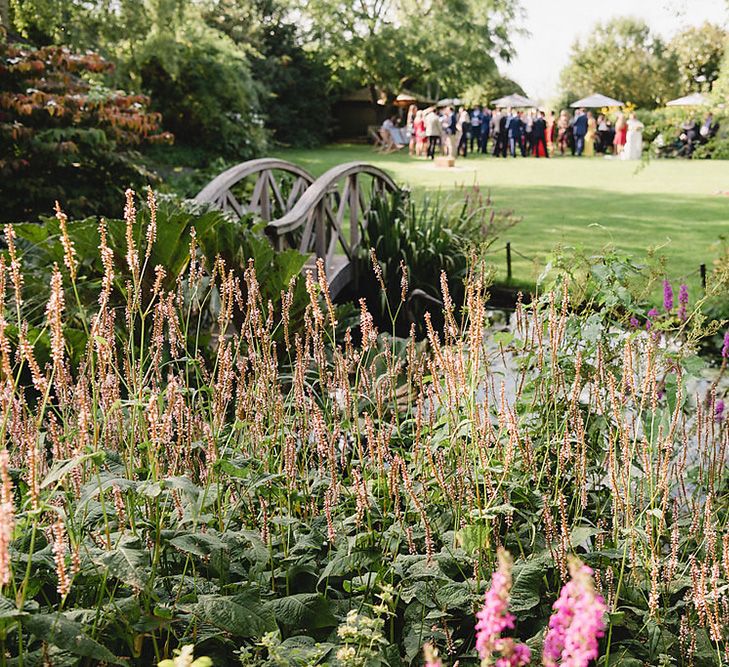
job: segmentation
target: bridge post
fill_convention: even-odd
[[[315,228],[315,251],[317,258],[322,258],[326,261],[327,256],[326,237],[326,199],[322,199],[322,201],[317,204],[314,214],[315,218],[314,222]]]

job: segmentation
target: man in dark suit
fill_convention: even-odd
[[[575,152],[577,156],[581,156],[584,150],[584,143],[586,132],[587,134],[588,118],[584,108],[576,112],[573,128],[573,132],[575,144]]]
[[[511,157],[516,157],[516,147],[519,147],[523,158],[526,157],[525,147],[523,140],[524,124],[521,116],[521,112],[515,112],[509,117],[508,126],[508,138]]]
[[[546,128],[545,111],[540,111],[534,121],[532,133],[533,149],[535,157],[540,157],[540,145],[542,146],[545,158],[550,156],[547,148],[546,135]]]
[[[501,110],[500,109],[499,125],[494,127],[494,156],[497,157],[501,156],[505,158],[507,155],[508,139],[508,134],[507,125],[510,115]]]
[[[488,140],[491,129],[492,114],[488,107],[484,107],[481,122],[479,142],[479,149],[482,154],[487,154],[488,150]]]

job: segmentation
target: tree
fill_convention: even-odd
[[[38,49],[12,44],[0,44],[0,210],[1,221],[33,220],[39,213],[51,213],[55,199],[62,202],[72,215],[117,214],[125,187],[141,187],[147,182],[147,176],[127,154],[130,149],[146,143],[170,142],[173,137],[159,131],[160,116],[147,111],[149,98],[108,90],[99,84],[98,77],[111,69],[113,65],[95,53],[75,54],[61,47],[49,46]]]
[[[563,97],[565,102],[598,92],[632,103],[639,107],[654,108],[677,94],[675,59],[671,57],[661,39],[652,35],[648,26],[643,20],[632,18],[616,18],[605,24],[597,24],[593,32],[584,44],[578,40],[573,45],[568,65],[561,71],[560,80]]]
[[[508,60],[514,51],[509,37],[514,31],[519,11],[518,4],[500,0],[490,0],[486,3],[475,0],[426,0],[420,3],[403,0],[360,0],[353,2],[338,0],[298,0],[297,10],[304,19],[305,35],[308,46],[318,51],[331,70],[333,86],[344,89],[365,85],[372,90],[374,103],[376,87],[396,94],[404,85],[429,92],[434,97],[446,92],[457,94],[468,86],[497,73],[495,57]]]
[[[693,91],[711,91],[714,82],[718,76],[724,52],[727,35],[726,31],[719,26],[706,21],[702,26],[690,27],[675,35],[669,44],[669,50],[676,61],[681,89],[680,93],[687,94]]]

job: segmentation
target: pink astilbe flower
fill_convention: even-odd
[[[673,290],[671,284],[668,280],[663,280],[664,302],[664,309],[669,313],[673,308]]]
[[[599,656],[598,639],[603,636],[605,628],[604,615],[607,609],[603,598],[595,592],[591,569],[574,557],[569,564],[571,579],[562,589],[559,597],[553,606],[554,612],[550,618],[543,650],[543,666],[550,667],[561,665],[565,667],[586,667]]]
[[[679,303],[678,316],[679,320],[683,322],[686,320],[687,310],[689,299],[688,288],[686,284],[681,284],[679,290],[679,295],[678,299]]]
[[[497,667],[517,667],[528,664],[531,658],[531,651],[526,645],[517,643],[511,638],[501,637],[502,631],[514,628],[515,617],[508,612],[509,595],[512,583],[511,570],[513,561],[507,551],[499,549],[498,554],[499,568],[493,573],[491,585],[485,596],[483,608],[477,613],[476,636],[476,648],[483,663],[487,665],[493,664]]]

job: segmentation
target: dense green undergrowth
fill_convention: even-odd
[[[160,226],[155,201],[140,215],[130,192],[124,221],[102,224],[84,248],[64,215],[34,231],[5,229],[9,255],[0,261],[0,414],[2,501],[0,508],[0,662],[7,664],[153,664],[187,644],[219,665],[401,665],[419,662],[424,643],[436,645],[449,663],[476,664],[473,622],[501,545],[515,556],[510,609],[519,619],[514,633],[538,655],[553,602],[566,578],[569,554],[577,554],[594,569],[596,583],[609,608],[599,664],[718,665],[726,660],[729,605],[727,429],[721,408],[723,368],[712,376],[693,352],[702,337],[716,333],[693,302],[683,315],[672,305],[625,327],[626,304],[639,308],[616,265],[600,261],[581,279],[594,285],[589,301],[572,308],[572,289],[564,279],[529,306],[519,306],[510,325],[494,327],[480,270],[465,270],[462,303],[454,303],[443,277],[441,327],[423,315],[424,340],[378,332],[367,302],[361,301],[358,320],[348,328],[330,299],[322,270],[284,288],[274,303],[269,268],[222,259],[203,246],[219,213]],[[403,312],[411,286],[402,274],[399,290],[386,301],[395,322]],[[27,291],[45,261],[49,281],[47,305]],[[714,283],[720,291],[727,277],[719,272]]]

